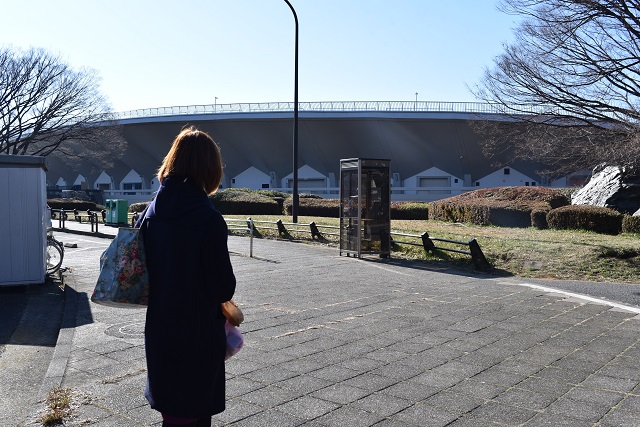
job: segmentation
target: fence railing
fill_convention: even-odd
[[[556,108],[550,107],[544,107],[533,105],[516,105],[508,107],[497,103],[469,102],[423,101],[322,101],[320,102],[298,102],[298,108],[300,112],[310,111],[325,112],[355,112],[360,111],[383,112],[436,112],[494,114],[557,114]],[[139,109],[115,113],[116,119],[127,119],[165,116],[231,113],[272,112],[288,112],[294,110],[294,102],[261,102],[255,103],[208,104],[181,106],[174,106]]]
[[[426,252],[433,252],[435,250],[454,252],[471,256],[477,270],[488,271],[491,267],[475,238],[466,242],[447,239],[435,238],[430,237],[428,233],[424,232],[420,235],[394,232],[390,232],[392,243],[419,246],[423,247]],[[445,246],[436,246],[434,242],[441,242],[466,247],[467,250],[457,249]],[[410,241],[404,241],[393,239],[393,236],[407,237],[421,240],[420,242]]]
[[[91,225],[91,232],[98,234],[99,232],[99,224],[101,219],[103,224],[106,224],[106,219],[104,210],[99,213],[98,211],[92,211],[89,209],[86,211],[58,209],[51,209],[51,220],[58,220],[58,229],[65,229],[65,223],[70,220],[70,215],[73,215],[73,219],[79,223],[83,223],[83,220]]]
[[[299,223],[285,222],[280,219],[276,221],[253,220],[252,218],[243,219],[225,218],[229,231],[238,231],[248,233],[250,239],[249,250],[249,256],[253,258],[253,239],[256,231],[260,229],[276,231],[280,237],[291,237],[291,233],[309,233],[312,240],[319,240],[324,236],[340,237],[340,226],[335,226],[318,224],[314,222],[308,223]],[[476,240],[472,239],[466,242],[430,237],[426,231],[419,235],[390,231],[391,243],[418,246],[422,246],[427,253],[437,250],[454,252],[471,256],[475,266],[478,270],[486,271],[491,268]],[[65,222],[71,220],[69,215],[73,215],[73,219],[79,223],[86,222],[91,223],[91,233],[99,233],[99,223],[107,224],[105,211],[86,211],[58,209],[51,209],[51,220],[58,220],[58,229],[65,229]],[[128,213],[127,220],[131,227],[135,225],[139,217],[139,213]],[[466,247],[465,250],[442,246],[436,246],[435,242],[441,242]],[[394,236],[414,239],[414,241],[400,240],[394,239]]]
[[[237,219],[225,218],[229,231],[246,231],[249,235],[250,239],[249,250],[249,256],[253,258],[253,249],[254,227],[254,221],[250,218],[243,220]]]
[[[437,238],[432,238],[426,231],[419,235],[396,232],[389,232],[391,239],[391,243],[418,246],[423,247],[426,252],[432,252],[436,250],[453,252],[471,256],[473,262],[476,269],[483,271],[489,271],[491,267],[475,238],[465,242],[447,239]],[[310,234],[313,240],[319,240],[323,235],[332,236],[340,236],[340,226],[319,225],[314,222],[308,223],[298,223],[284,222],[281,220],[273,221],[253,220],[249,217],[247,220],[229,219],[224,218],[227,221],[236,221],[240,222],[244,221],[248,224],[253,224],[252,229],[256,230],[260,229],[276,231],[280,237],[290,237],[292,232],[297,233]],[[459,246],[467,249],[458,249],[446,246],[436,246],[435,242],[440,242]],[[406,237],[419,240],[417,241],[395,240],[392,236]],[[241,227],[240,230],[247,230]],[[321,231],[321,229],[326,230],[330,231]],[[253,232],[250,237],[253,238]]]

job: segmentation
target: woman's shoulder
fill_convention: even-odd
[[[201,213],[205,218],[208,222],[217,223],[225,223],[223,216],[214,206],[208,199],[207,202],[202,204],[200,209]]]

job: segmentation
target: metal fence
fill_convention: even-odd
[[[558,114],[558,109],[551,107],[545,107],[534,105],[522,105],[506,107],[497,103],[428,101],[324,101],[320,102],[298,102],[298,108],[301,113],[306,111],[315,112],[428,112],[471,113],[486,114]],[[263,102],[255,103],[209,104],[182,106],[175,106],[139,109],[115,113],[115,119],[125,119],[181,115],[190,115],[228,113],[272,112],[289,112],[294,110],[294,102]]]

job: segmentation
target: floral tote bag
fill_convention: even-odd
[[[139,228],[119,228],[118,233],[110,245],[100,257],[100,272],[95,289],[91,297],[92,302],[99,304],[116,307],[143,307],[148,304],[149,282],[143,240]]]

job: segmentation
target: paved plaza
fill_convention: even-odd
[[[253,426],[551,426],[640,426],[640,310],[524,285],[525,280],[470,274],[418,262],[398,260],[361,260],[339,255],[337,249],[321,245],[254,239],[254,258],[249,257],[249,238],[230,236],[229,243],[238,284],[236,298],[246,317],[240,328],[245,336],[245,349],[227,362],[227,411],[214,417],[214,425]],[[89,301],[99,270],[98,259],[110,239],[59,232],[55,235],[66,243],[76,243],[78,248],[68,248],[65,255],[66,303],[62,327],[51,363],[39,394],[41,400],[52,387],[72,387],[77,414],[65,426],[138,426],[161,425],[159,414],[150,409],[143,395],[146,375],[143,341],[145,309],[116,309],[93,304]],[[40,403],[33,406],[30,425],[35,425],[36,412],[44,406]],[[115,229],[102,226],[100,231],[108,235]]]

